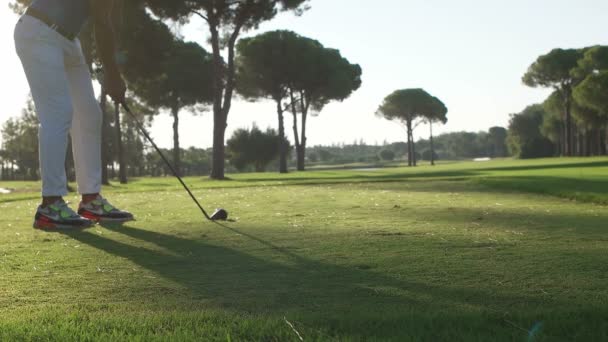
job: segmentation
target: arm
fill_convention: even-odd
[[[95,38],[97,46],[98,56],[100,58],[104,72],[104,87],[106,91],[115,102],[122,102],[125,98],[126,87],[121,75],[119,68],[116,61],[116,39],[114,27],[112,19],[112,11],[116,0],[91,0],[91,6],[92,14],[95,30]]]

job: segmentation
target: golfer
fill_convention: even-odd
[[[95,97],[90,73],[77,36],[89,18],[94,23],[98,55],[104,68],[104,87],[112,99],[119,102],[124,100],[126,88],[115,59],[115,40],[111,14],[115,0],[34,0],[16,25],[14,35],[17,54],[21,60],[31,91],[39,121],[39,152],[42,182],[42,202],[35,215],[34,227],[40,229],[57,229],[86,228],[100,221],[127,221],[134,218],[131,213],[117,209],[101,196],[101,142],[102,112]],[[71,209],[63,199],[67,192],[67,180],[65,170],[65,162],[69,134],[71,135],[78,188],[82,198],[77,212]]]

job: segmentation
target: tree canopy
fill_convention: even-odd
[[[278,101],[282,100],[286,97],[290,84],[290,80],[300,67],[296,64],[297,58],[297,45],[302,37],[291,31],[271,31],[254,37],[241,39],[237,45],[237,66],[238,84],[237,89],[239,93],[249,99],[254,100],[261,98],[268,98]]]
[[[161,16],[178,20],[187,20],[191,15],[196,15],[213,24],[224,27],[227,29],[238,27],[245,30],[257,28],[260,23],[266,21],[273,19],[279,11],[295,11],[298,15],[308,8],[302,5],[309,0],[251,0],[241,1],[219,0],[190,0],[186,1],[180,0],[171,1],[159,0],[146,0],[151,9],[157,14]]]
[[[577,68],[573,70],[574,75],[579,78],[584,78],[596,71],[604,69],[608,69],[608,46],[604,46],[598,45],[586,49],[581,59],[579,59]]]
[[[523,83],[531,87],[548,87],[561,88],[566,85],[572,85],[575,77],[572,72],[578,65],[579,59],[583,56],[583,51],[579,49],[555,49],[547,54],[540,56],[528,69],[522,79]]]
[[[428,111],[423,115],[430,123],[435,122],[439,122],[443,124],[447,123],[448,119],[447,117],[448,109],[444,103],[436,97],[433,97],[433,100]]]
[[[387,96],[377,111],[377,114],[387,119],[400,121],[406,123],[427,115],[429,111],[435,104],[431,95],[421,88],[409,89],[398,90]]]
[[[608,69],[595,72],[588,76],[580,85],[575,88],[574,95],[577,100],[578,101],[598,111],[604,118],[608,118]]]
[[[337,49],[326,48],[318,41],[307,38],[299,39],[299,44],[295,51],[298,53],[297,68],[290,76],[290,97],[292,105],[292,113],[296,122],[296,113],[300,115],[300,132],[294,124],[294,137],[297,155],[297,168],[302,172],[305,168],[305,152],[307,144],[307,120],[311,109],[317,113],[321,112],[326,105],[333,101],[342,101],[347,98],[361,86],[362,82],[361,78],[362,70],[358,64],[351,64]]]
[[[289,110],[294,117],[294,137],[297,155],[298,170],[304,170],[306,142],[306,130],[307,118],[311,109],[319,113],[330,101],[341,101],[347,98],[361,86],[361,66],[352,64],[337,50],[324,47],[321,43],[313,39],[301,36],[291,31],[272,31],[250,38],[242,39],[237,46],[238,84],[238,91],[249,99],[271,98],[277,102],[277,111],[279,115],[279,135],[283,134],[282,117],[284,111]],[[300,115],[300,129],[297,124],[297,115]],[[283,107],[284,98],[289,106]]]
[[[279,149],[279,172],[284,173],[288,172],[287,161],[287,146],[284,144],[285,140],[284,113],[287,109],[283,102],[289,91],[291,77],[297,70],[297,65],[296,45],[302,40],[300,36],[290,31],[272,31],[250,38],[241,39],[237,45],[237,81],[237,91],[246,98],[253,101],[265,98],[270,98],[276,102],[278,119]]]
[[[579,61],[585,52],[584,49],[554,49],[547,54],[540,56],[529,68],[522,78],[523,83],[531,87],[551,87],[559,91],[563,97],[563,112],[565,124],[565,128],[563,132],[563,153],[571,156],[574,152],[574,128],[572,122],[572,92],[573,88],[581,79],[581,75],[573,71],[578,67]]]
[[[395,91],[386,97],[378,109],[376,114],[389,120],[399,121],[405,125],[408,133],[408,165],[412,166],[416,165],[413,133],[415,120],[420,119],[428,121],[438,121],[447,122],[447,107],[438,99],[432,96],[424,90],[419,87],[414,89],[404,89]]]
[[[224,179],[225,153],[225,133],[228,115],[231,109],[233,96],[236,84],[235,49],[237,40],[241,33],[250,29],[257,28],[259,24],[275,17],[279,11],[293,11],[298,15],[308,8],[304,5],[308,0],[251,0],[239,1],[217,0],[199,0],[181,1],[147,0],[147,4],[154,13],[164,18],[170,18],[183,22],[195,15],[205,20],[209,29],[213,60],[213,70],[212,77],[214,126],[213,135],[213,157],[211,178],[218,179]],[[225,64],[221,52],[224,48],[227,50]]]
[[[604,71],[608,70],[608,46],[597,45],[580,49],[554,49],[547,54],[539,57],[530,67],[522,79],[525,84],[534,87],[549,87],[555,89],[543,104],[545,111],[541,132],[553,142],[558,153],[562,155],[595,155],[604,153],[606,136],[605,129],[608,122],[605,106],[607,91],[603,80],[605,76]]]
[[[529,106],[520,113],[512,114],[509,124],[508,139],[508,145],[511,152],[516,157],[524,159],[532,158],[549,157],[553,155],[553,146],[551,142],[541,134],[540,128],[542,124],[545,113],[542,105],[538,104]]]

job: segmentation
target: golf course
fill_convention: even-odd
[[[46,232],[32,229],[32,216],[39,202],[39,182],[2,182],[13,193],[0,195],[0,340],[67,341],[110,340],[158,341],[328,341],[607,341],[608,335],[608,157],[516,161],[508,159],[480,163],[458,162],[412,168],[386,168],[375,170],[321,170],[280,175],[267,173],[231,175],[228,181],[214,181],[202,176],[184,179],[207,210],[226,208],[232,220],[222,223],[208,222],[174,178],[141,178],[103,188],[115,203],[133,212],[137,220],[123,225],[103,224],[90,229],[64,232]],[[66,198],[77,204],[76,193]]]

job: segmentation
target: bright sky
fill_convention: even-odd
[[[330,104],[319,116],[309,119],[309,146],[342,142],[350,143],[361,138],[368,143],[405,141],[405,131],[396,124],[375,117],[374,113],[384,97],[396,89],[421,87],[443,100],[449,108],[448,125],[438,128],[436,132],[485,130],[494,125],[507,125],[510,113],[519,112],[527,105],[544,100],[549,92],[525,87],[521,82],[521,76],[536,58],[556,47],[569,48],[608,43],[605,25],[608,21],[608,2],[604,0],[513,0],[509,1],[489,0],[384,0],[378,1],[346,0],[311,0],[312,9],[299,18],[284,14],[247,35],[278,29],[288,29],[318,40],[328,47],[340,49],[344,56],[363,67],[363,85],[352,97],[342,103]],[[5,49],[0,65],[3,105],[0,111],[0,123],[20,112],[28,90],[19,62],[14,53],[12,34],[16,17],[6,8],[0,8],[0,44]],[[237,100],[230,114],[227,136],[236,128],[249,127],[254,121],[262,128],[277,125],[275,106],[269,102],[254,104]],[[210,113],[194,117],[184,112],[180,131],[183,146],[211,147],[212,121]],[[161,115],[155,121],[152,132],[160,146],[171,147],[171,119],[166,115]],[[202,23],[195,21],[183,29],[186,38],[204,44],[207,30]],[[427,127],[419,126],[416,136],[428,136]],[[290,118],[285,124],[291,128]]]

